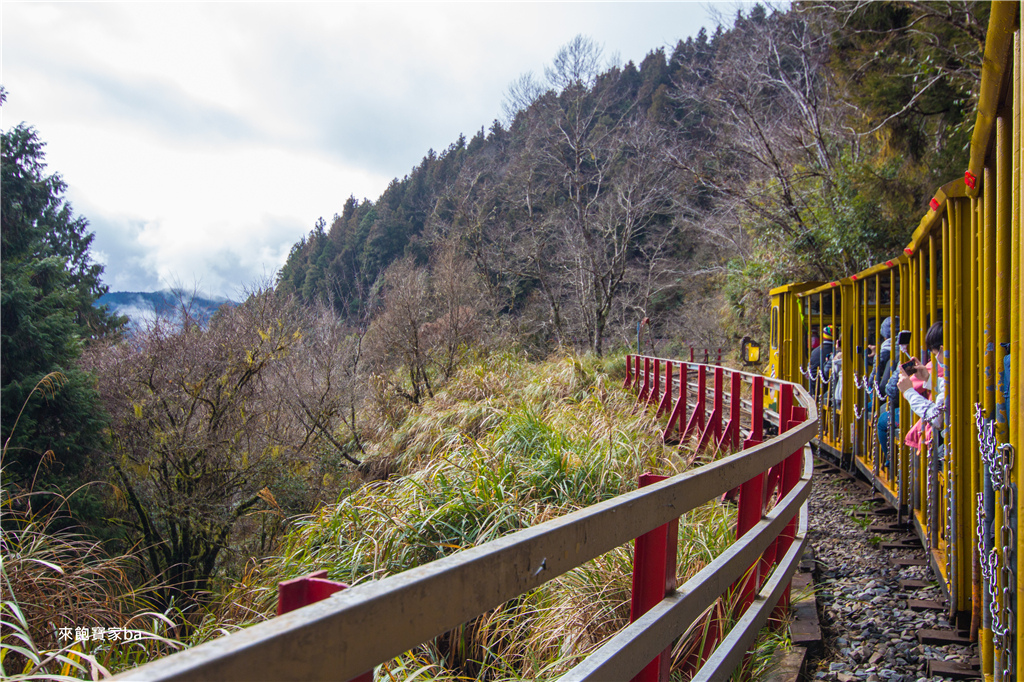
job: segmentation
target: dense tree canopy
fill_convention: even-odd
[[[557,53],[541,81],[527,73],[509,87],[504,119],[467,141],[462,136],[440,155],[431,151],[406,178],[394,181],[377,201],[349,199],[330,225],[323,221],[294,249],[280,276],[280,287],[310,301],[330,302],[343,314],[367,316],[379,305],[380,276],[391,262],[406,256],[426,265],[437,240],[456,234],[489,288],[496,307],[519,321],[521,331],[544,344],[560,343],[601,350],[605,336],[622,339],[638,316],[659,320],[687,316],[686,308],[707,309],[698,299],[727,290],[732,330],[741,334],[762,320],[768,288],[789,281],[837,278],[896,253],[936,187],[962,172],[988,8],[984,2],[797,2],[783,10],[757,5],[736,15],[733,26],[680,41],[670,55],[657,48],[640,62],[605,69],[599,45],[579,36]]]
[[[102,443],[105,418],[97,399],[93,377],[76,366],[85,341],[117,329],[123,321],[93,307],[93,302],[107,290],[99,281],[104,267],[91,261],[89,248],[93,238],[85,218],[74,214],[64,195],[66,185],[59,175],[46,173],[44,146],[35,129],[23,124],[2,133],[2,209],[2,322],[2,425],[0,431],[5,448],[4,475],[22,483],[38,475],[36,485],[57,485],[85,469],[95,449]],[[61,375],[50,391],[33,391],[39,382],[55,371]]]

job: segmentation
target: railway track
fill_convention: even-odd
[[[815,461],[815,487],[810,499],[810,527],[814,588],[822,640],[809,657],[805,679],[842,682],[917,682],[921,680],[957,680],[981,678],[975,645],[969,641],[969,633],[955,629],[947,618],[947,600],[938,580],[928,564],[925,550],[909,525],[896,523],[895,510],[862,480],[820,459]]]

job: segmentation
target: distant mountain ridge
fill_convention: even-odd
[[[131,324],[138,326],[149,324],[158,319],[169,319],[178,321],[180,317],[180,309],[183,304],[189,308],[193,317],[202,325],[208,324],[211,317],[223,305],[235,306],[239,303],[224,297],[212,297],[174,290],[164,290],[155,292],[110,292],[99,297],[93,304],[97,307],[106,305],[111,311],[128,317]]]

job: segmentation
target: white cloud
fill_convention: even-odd
[[[209,293],[229,295],[280,267],[290,248],[322,215],[329,220],[350,194],[375,199],[393,177],[403,177],[430,149],[444,150],[461,132],[469,136],[498,117],[506,84],[525,71],[541,72],[558,47],[579,33],[590,36],[623,59],[638,62],[652,49],[670,46],[708,24],[706,7],[692,3],[4,3],[2,80],[10,96],[0,115],[5,130],[23,119],[36,126],[47,147],[50,169],[64,175],[77,211],[87,215],[96,233],[97,258],[106,261],[106,281],[115,289],[157,289],[178,282],[200,282]]]

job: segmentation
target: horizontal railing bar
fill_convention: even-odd
[[[741,374],[748,382],[754,378],[759,378],[763,380],[766,387],[776,389],[790,382],[779,379],[732,368],[721,366],[727,371]],[[705,363],[694,361],[671,359],[632,354],[632,357],[648,358],[652,361],[657,360],[661,363],[665,363],[670,362],[676,365],[684,364],[689,365],[702,365],[708,367],[712,367],[720,366],[710,363]]]
[[[811,486],[812,463],[809,455],[805,455],[805,469],[800,481],[761,521],[673,593],[634,622],[619,632],[595,652],[560,678],[558,682],[595,681],[617,679],[631,679],[681,634],[716,600],[754,565],[791,519],[800,511],[809,495]]]
[[[758,594],[751,605],[743,614],[712,654],[693,677],[690,682],[723,682],[730,679],[778,603],[796,570],[807,544],[806,524],[801,522],[801,528],[787,552],[765,585]],[[801,512],[801,519],[807,518],[807,511],[805,507]]]

